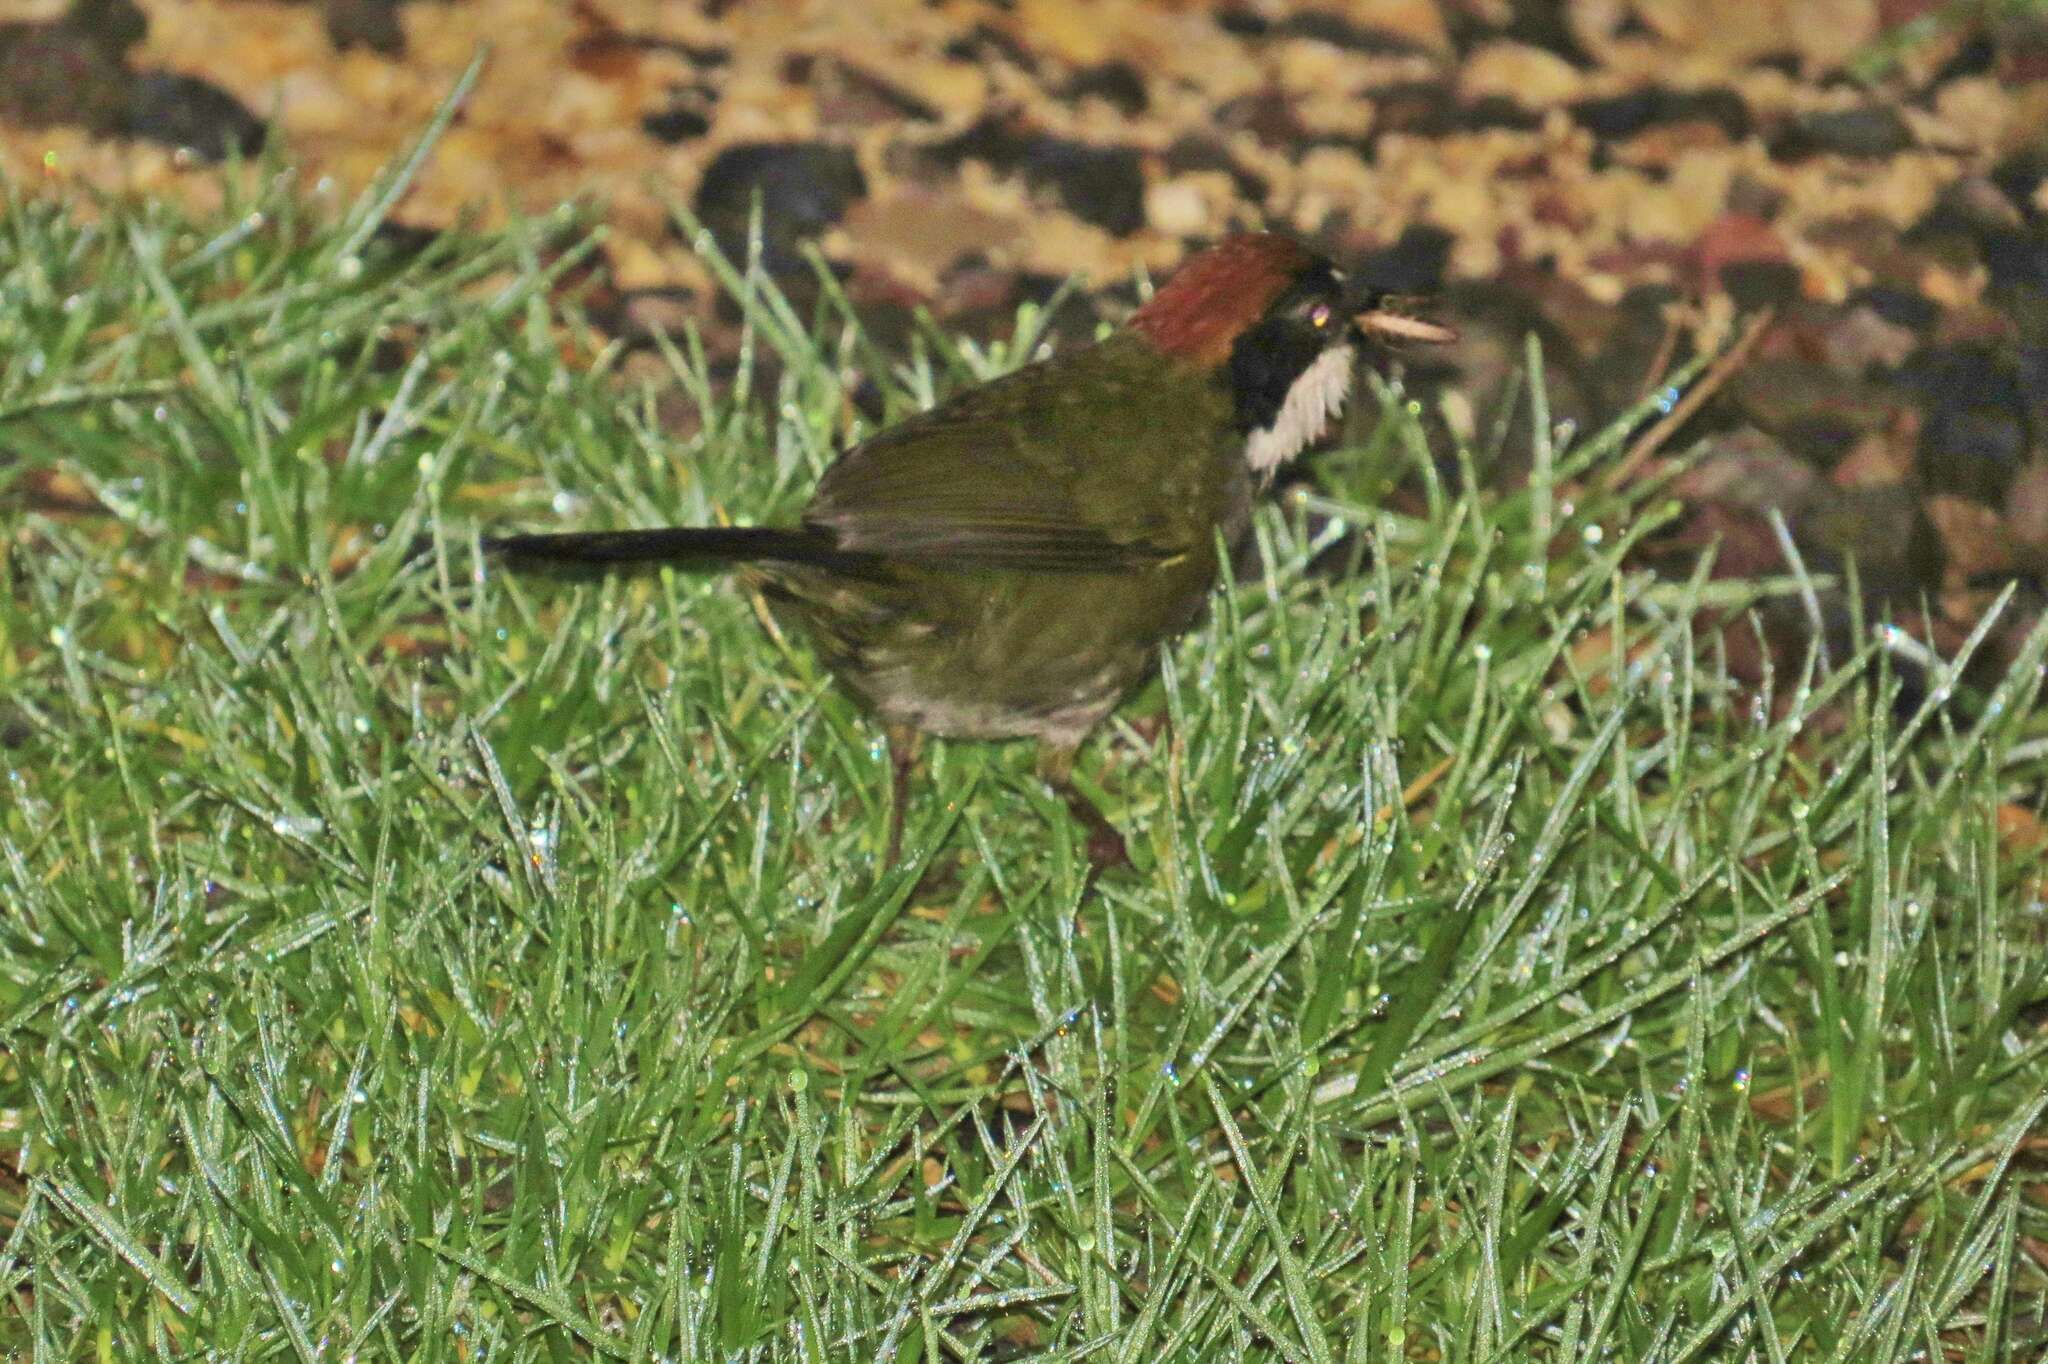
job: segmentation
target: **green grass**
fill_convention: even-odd
[[[559,280],[591,238],[575,214],[447,238],[406,262],[372,238],[390,192],[326,222],[276,186],[197,227],[148,208],[81,215],[11,190],[0,227],[0,1243],[0,1356],[217,1359],[2016,1360],[2041,1349],[2048,1296],[2048,1041],[2041,869],[1993,812],[2037,807],[2048,765],[2040,630],[1993,684],[1903,690],[1883,628],[1756,689],[1733,680],[1714,629],[1814,584],[1660,581],[1630,568],[1630,545],[1669,516],[1659,494],[1582,491],[1624,430],[1549,445],[1536,489],[1465,494],[1439,481],[1398,387],[1317,465],[1318,494],[1261,515],[1262,574],[1236,585],[1083,760],[1138,862],[1089,884],[1082,836],[1017,749],[940,744],[910,809],[911,867],[880,870],[886,778],[876,730],[725,581],[673,576],[583,584],[508,579],[478,564],[477,529],[787,517],[845,436],[842,373],[874,374],[899,412],[1030,350],[930,344],[891,367],[835,298],[801,318],[739,269],[749,339],[728,386],[683,337],[656,373],[592,336]],[[1392,479],[1427,490],[1424,514],[1376,508]]]
[[[1975,29],[1988,28],[1995,32],[2002,25],[2022,27],[2048,14],[2048,0],[1939,0],[1909,18],[1893,23],[1852,58],[1846,69],[1858,80],[1874,82],[1894,74],[1902,61],[1915,50],[1928,48],[1942,40]]]

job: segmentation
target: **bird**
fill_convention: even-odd
[[[884,729],[893,777],[884,867],[898,862],[908,792],[922,739],[1037,742],[1041,775],[1088,831],[1087,852],[1098,869],[1129,862],[1121,834],[1071,780],[1080,744],[1154,670],[1161,647],[1193,626],[1213,592],[1226,556],[1249,532],[1256,493],[1328,430],[1343,408],[1367,350],[1389,344],[1450,342],[1456,332],[1352,281],[1327,258],[1283,233],[1237,233],[1191,256],[1123,324],[1088,345],[1062,350],[953,395],[849,447],[827,467],[796,524],[508,534],[482,541],[485,554],[510,569],[736,568]]]

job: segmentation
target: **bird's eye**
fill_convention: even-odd
[[[1310,310],[1309,319],[1313,326],[1319,329],[1326,327],[1332,315],[1332,310],[1327,303],[1318,303]]]

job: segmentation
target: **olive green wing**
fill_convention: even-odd
[[[1060,572],[1130,572],[1165,562],[1183,552],[1171,520],[1142,496],[1132,496],[1126,458],[1141,432],[1127,408],[1133,396],[1116,373],[1082,363],[1085,357],[1115,360],[1098,346],[1035,365],[974,389],[888,429],[846,453],[825,475],[804,517],[806,525],[828,532],[842,550],[941,566]]]

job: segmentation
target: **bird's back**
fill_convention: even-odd
[[[810,631],[826,664],[885,719],[941,735],[979,738],[1036,737],[1077,742],[1147,672],[1159,643],[1188,628],[1217,575],[1216,538],[1234,542],[1248,522],[1252,480],[1230,432],[1228,395],[1203,375],[1168,360],[1127,332],[971,389],[850,449],[825,475],[804,520],[850,550],[880,555],[877,572],[859,580],[797,567],[770,574],[771,595]]]

